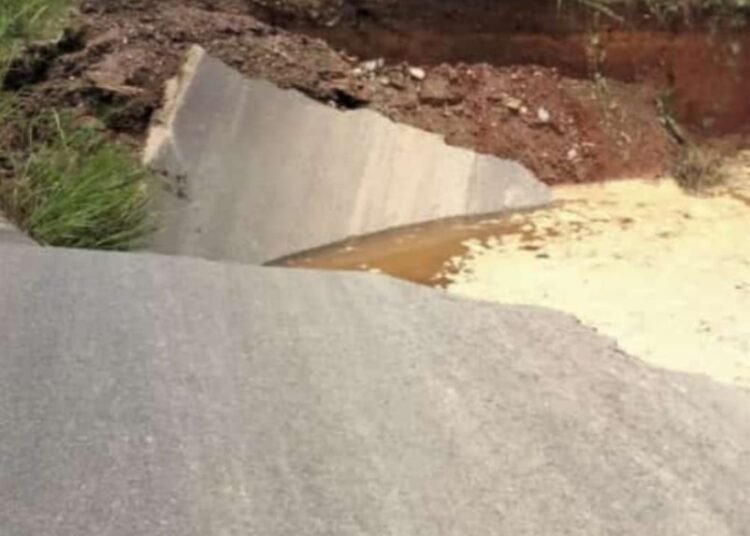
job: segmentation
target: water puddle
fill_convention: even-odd
[[[486,241],[497,235],[524,234],[523,225],[526,215],[516,214],[480,219],[458,219],[438,222],[390,231],[351,240],[292,257],[278,263],[284,266],[321,269],[369,271],[383,273],[420,284],[441,287],[445,287],[451,280],[446,269],[446,261],[459,259],[470,252],[472,241]]]
[[[574,314],[586,324],[617,340],[623,350],[659,367],[709,375],[717,380],[750,385],[750,178],[750,172],[743,176],[738,172],[736,181],[725,192],[707,198],[688,195],[670,181],[626,181],[558,188],[556,194],[559,201],[553,208],[472,222],[462,221],[444,222],[353,241],[293,259],[287,265],[322,268],[373,270],[423,284],[445,287],[448,293],[484,300],[551,307]]]

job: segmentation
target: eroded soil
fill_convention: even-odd
[[[559,68],[566,76],[589,78],[598,74],[624,82],[636,82],[657,88],[669,105],[671,113],[701,136],[747,132],[750,121],[750,100],[746,99],[750,68],[750,8],[734,2],[708,2],[693,0],[678,2],[647,2],[607,0],[607,10],[596,10],[599,2],[540,0],[504,0],[500,3],[477,0],[254,0],[248,3],[266,19],[289,28],[325,38],[329,43],[356,54],[375,55],[433,65],[445,62],[489,63],[496,66],[537,65]]]
[[[257,3],[237,1],[166,0],[158,3],[129,0],[89,0],[83,4],[78,25],[54,54],[36,51],[37,61],[17,68],[8,81],[44,106],[76,105],[82,115],[93,115],[103,120],[111,130],[138,144],[142,140],[152,114],[161,104],[164,82],[176,73],[187,48],[195,42],[248,76],[268,79],[283,87],[292,87],[333,106],[348,109],[368,106],[395,120],[441,134],[452,144],[522,161],[548,183],[581,182],[633,176],[654,177],[666,171],[673,154],[673,145],[656,112],[656,90],[647,84],[629,84],[603,79],[596,81],[564,76],[556,68],[527,65],[497,67],[484,63],[412,65],[397,60],[379,61],[377,57],[357,57],[333,48],[320,39],[280,29],[256,18]],[[327,3],[304,10],[325,13]]]

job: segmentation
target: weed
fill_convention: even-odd
[[[11,218],[41,244],[70,247],[123,250],[135,248],[153,228],[149,202],[150,174],[135,161],[125,149],[109,141],[97,130],[75,124],[73,120],[54,111],[33,109],[26,110],[16,95],[0,92],[0,202]],[[66,14],[75,0],[0,0],[0,82],[24,45],[30,40],[50,37],[62,27]]]
[[[602,45],[601,36],[597,31],[591,28],[588,33],[585,49],[590,78],[591,77],[595,79],[601,76],[601,66],[605,63],[607,56],[606,48]]]
[[[72,0],[4,0],[0,6],[0,42],[6,44],[15,40],[24,40],[45,37],[50,32],[57,30],[64,19],[67,11],[72,5]]]
[[[613,3],[606,0],[576,0],[578,4],[583,6],[597,15],[603,15],[623,23],[624,19],[609,5]],[[559,9],[562,1],[558,0],[558,9]]]
[[[10,198],[10,215],[40,243],[58,246],[118,250],[134,249],[153,228],[149,207],[150,174],[123,149],[105,140],[99,132],[89,127],[64,126],[60,116],[55,114],[54,118],[58,128],[58,139],[35,149],[25,162],[14,184]]]
[[[672,90],[661,93],[656,99],[656,106],[659,119],[669,135],[678,145],[685,146],[689,145],[691,141],[686,131],[677,120],[672,110]]]
[[[723,165],[723,159],[719,153],[707,147],[701,147],[694,144],[688,144],[683,147],[673,169],[673,175],[678,184],[687,191],[701,193],[724,184],[728,177]]]
[[[18,53],[22,44],[30,39],[38,39],[50,36],[62,26],[66,14],[72,5],[72,0],[3,0],[0,4],[0,81],[4,78],[4,74],[12,61]]]
[[[619,22],[624,22],[624,18],[619,14],[619,8],[637,6],[654,17],[658,21],[663,24],[676,20],[681,20],[688,24],[694,22],[696,14],[707,14],[715,22],[729,29],[744,28],[750,15],[750,1],[746,0],[573,0],[574,3],[590,11],[597,16],[603,16]],[[561,8],[563,0],[557,0],[558,8]]]

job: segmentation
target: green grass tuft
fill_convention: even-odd
[[[60,123],[59,140],[39,147],[31,153],[14,185],[11,196],[11,215],[41,244],[68,247],[115,250],[130,250],[140,245],[142,241],[154,228],[149,208],[149,190],[152,185],[150,174],[122,148],[105,140],[98,131],[87,127],[63,128]]]
[[[67,247],[121,250],[136,248],[154,228],[149,208],[150,173],[137,162],[126,149],[106,139],[100,131],[74,124],[72,120],[62,120],[58,113],[25,108],[18,96],[0,91],[0,205],[16,223],[42,244]],[[61,30],[76,0],[0,0],[0,83],[24,46],[31,41],[55,37]]]
[[[70,0],[3,0],[0,6],[0,42],[6,43],[13,40],[22,40],[42,38],[59,28],[67,12],[74,3]]]
[[[51,37],[62,28],[67,15],[74,3],[73,0],[1,0],[0,5],[0,81],[3,77],[10,63],[16,56],[24,43],[30,40]]]

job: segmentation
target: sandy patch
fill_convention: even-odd
[[[746,178],[738,178],[731,192],[708,198],[687,195],[672,182],[630,181],[561,188],[557,193],[564,202],[556,208],[513,217],[512,232],[466,242],[468,254],[450,260],[443,275],[451,281],[447,291],[459,295],[508,303],[534,304],[568,311],[606,335],[614,337],[625,351],[659,367],[706,374],[721,381],[750,385],[750,206]]]

